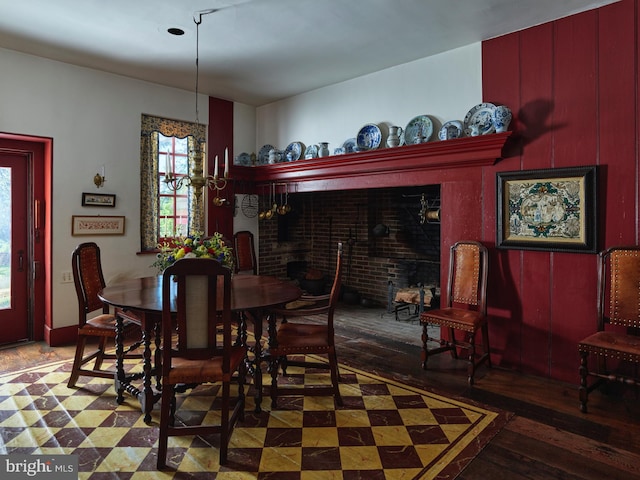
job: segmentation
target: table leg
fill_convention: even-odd
[[[114,377],[115,384],[114,386],[117,394],[116,399],[117,404],[122,404],[124,401],[124,392],[125,390],[124,385],[126,382],[124,367],[124,345],[123,347],[124,337],[123,333],[124,325],[124,321],[121,315],[116,314],[116,334],[115,338],[116,354],[116,372]]]
[[[263,352],[262,351],[262,343],[261,343],[263,328],[263,313],[261,309],[254,312],[254,338],[255,342],[254,349],[254,369],[253,374],[255,390],[255,413],[261,413],[262,392],[263,388],[262,381],[262,373],[261,364]]]

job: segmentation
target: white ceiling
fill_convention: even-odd
[[[580,0],[18,0],[0,0],[0,47],[192,91],[196,82],[196,27],[194,22],[204,10],[219,9],[215,13],[203,15],[199,30],[199,92],[256,106],[429,56],[614,2],[615,0],[590,1]],[[186,33],[179,37],[166,33],[169,27],[181,27]]]

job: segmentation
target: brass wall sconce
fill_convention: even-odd
[[[105,181],[106,181],[105,176],[105,171],[104,164],[101,169],[101,173],[96,173],[94,177],[93,178],[93,183],[97,186],[95,187],[99,188],[103,186]]]

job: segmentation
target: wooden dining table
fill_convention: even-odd
[[[132,374],[125,373],[124,364],[124,339],[122,333],[123,322],[121,317],[116,316],[116,345],[117,365],[115,377],[115,388],[118,393],[117,402],[124,403],[124,391],[138,399],[143,413],[145,423],[150,423],[154,403],[159,399],[160,376],[155,374],[155,368],[159,363],[161,343],[162,292],[163,276],[154,276],[120,281],[108,285],[97,294],[102,301],[124,312],[130,312],[140,319],[142,331],[143,353],[143,371]],[[231,283],[231,310],[238,313],[240,321],[238,336],[238,341],[244,343],[253,354],[253,358],[247,357],[248,367],[254,381],[256,412],[261,411],[262,391],[262,374],[261,370],[263,323],[266,311],[271,307],[284,304],[298,299],[302,294],[300,288],[290,281],[271,276],[234,274]],[[252,345],[247,344],[247,319],[253,326],[254,341]],[[176,312],[175,295],[171,305],[171,311]],[[138,387],[133,381],[142,379],[142,388]],[[151,386],[155,375],[157,384],[155,389]],[[153,353],[152,341],[156,349]]]

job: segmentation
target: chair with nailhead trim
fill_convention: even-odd
[[[467,350],[468,374],[468,384],[473,386],[476,369],[485,362],[491,368],[486,298],[488,273],[488,251],[484,245],[475,241],[459,241],[450,247],[450,261],[446,294],[446,301],[442,308],[425,311],[419,317],[423,329],[422,340],[423,344],[422,355],[422,368],[427,370],[427,361],[430,356],[449,351],[454,358],[458,358],[458,349]],[[430,338],[428,328],[433,325],[448,329],[448,338]],[[481,355],[476,355],[476,335],[479,331],[481,333],[483,351]],[[439,347],[430,348],[429,343],[439,342]],[[456,332],[462,332],[463,338],[456,337]]]
[[[609,382],[616,382],[628,385],[640,385],[638,370],[640,362],[640,336],[637,335],[640,327],[640,246],[618,246],[609,248],[601,252],[598,257],[598,274],[597,331],[578,343],[580,359],[579,373],[580,377],[579,398],[581,412],[586,413],[589,393],[600,386]],[[594,357],[595,368],[590,368],[589,357]],[[597,379],[589,384],[588,378],[594,377]]]

